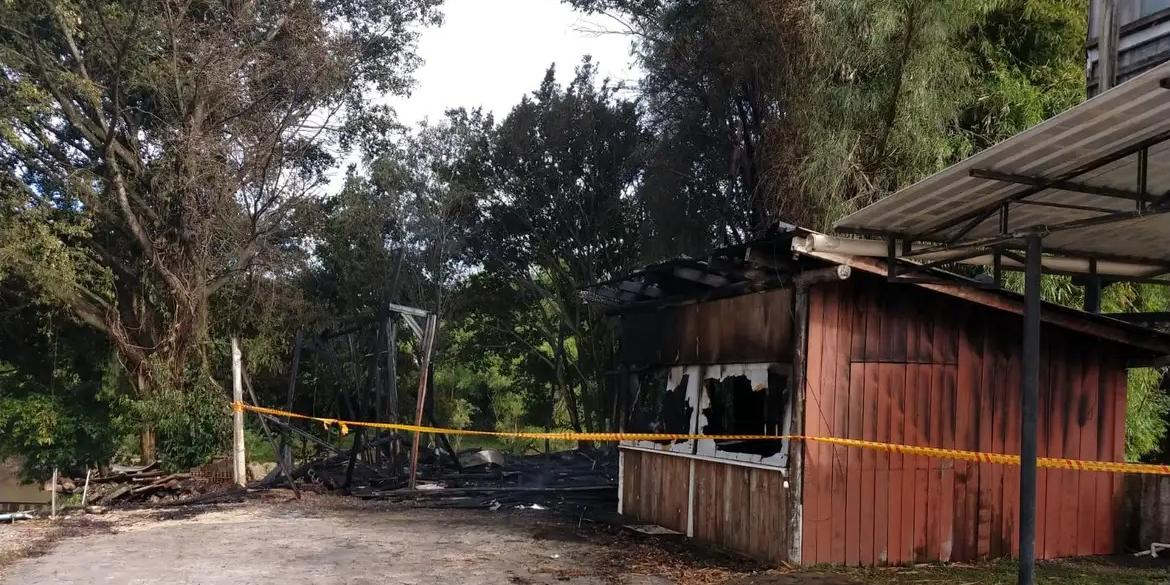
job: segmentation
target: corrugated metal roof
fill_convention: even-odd
[[[1116,195],[1137,195],[1140,151],[1144,146],[1148,151],[1147,200],[1155,203],[1170,194],[1170,63],[1166,63],[1109,91],[848,216],[834,226],[840,231],[936,242],[971,242],[1000,235],[1000,211],[1009,200],[1008,233],[1039,231],[1068,222],[1137,210],[1137,202]],[[1045,251],[1074,256],[1123,259],[1170,266],[1170,214],[1156,208],[1127,221],[1053,231],[1044,238]],[[1064,181],[1064,187],[1114,190],[1114,197],[1050,187],[1053,181]],[[989,174],[1010,175],[1017,181],[1034,181],[1033,186],[985,178]]]

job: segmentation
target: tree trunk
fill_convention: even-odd
[[[146,425],[142,430],[140,434],[140,451],[141,463],[144,465],[149,465],[157,461],[156,437],[154,425]]]
[[[157,457],[156,436],[153,424],[146,423],[140,432],[140,456],[142,465],[149,465],[157,461]],[[140,369],[137,374],[137,390],[139,399],[145,399],[148,395],[147,378]]]
[[[561,386],[566,402],[566,406],[570,419],[570,424],[575,432],[583,432],[579,412],[577,398],[570,383],[566,379],[565,333],[563,323],[558,323],[558,336],[556,370],[557,383]]]

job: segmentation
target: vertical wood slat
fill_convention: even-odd
[[[823,444],[815,442],[804,442],[805,460],[803,496],[802,541],[802,561],[807,564],[827,562],[819,556],[818,545],[824,517],[830,512],[824,504],[823,474],[826,468],[825,459],[826,450]],[[805,421],[806,433],[812,436],[825,436],[825,427],[823,423],[822,379],[824,324],[824,293],[820,286],[809,291],[808,355],[806,368]]]
[[[977,449],[982,452],[993,452],[993,431],[997,406],[994,401],[994,392],[997,385],[994,352],[995,340],[997,332],[993,324],[981,320],[980,327],[985,327],[982,337],[980,388],[974,400],[978,405],[976,414],[978,434],[977,439]],[[991,558],[993,545],[992,526],[994,513],[999,507],[999,503],[996,499],[994,486],[996,479],[992,465],[976,464],[977,499],[975,503],[976,513],[976,558],[981,560]]]
[[[1102,361],[1103,366],[1099,373],[1098,386],[1098,406],[1096,423],[1098,434],[1096,460],[1110,460],[1113,454],[1114,432],[1112,415],[1115,403],[1110,396],[1114,389],[1116,375],[1106,364],[1109,360],[1103,356]],[[1095,512],[1095,534],[1094,545],[1097,550],[1109,549],[1112,543],[1112,538],[1108,528],[1113,520],[1109,500],[1112,489],[1113,479],[1111,474],[1097,474],[1095,485],[1095,499],[1098,503]]]
[[[1063,366],[1063,341],[1058,337],[1051,335],[1046,344],[1050,360],[1048,399],[1043,411],[1048,422],[1045,435],[1041,435],[1046,443],[1048,456],[1059,458],[1065,457],[1063,445],[1063,404],[1066,400],[1065,391],[1068,382],[1066,370]],[[1037,546],[1044,558],[1055,558],[1061,556],[1060,545],[1063,535],[1061,527],[1061,514],[1062,502],[1066,489],[1067,481],[1062,470],[1048,469],[1046,473],[1045,504],[1044,509],[1038,509],[1038,517],[1043,520],[1045,527],[1044,543]]]
[[[1092,353],[1083,359],[1083,369],[1076,407],[1076,420],[1080,433],[1078,456],[1085,459],[1096,459],[1097,429],[1093,422],[1096,417],[1096,393],[1099,386],[1100,354],[1096,350],[1100,342],[1094,342],[1085,348]],[[1099,474],[1078,474],[1078,501],[1082,504],[1076,516],[1077,520],[1076,531],[1078,537],[1075,554],[1081,556],[1097,554],[1094,530],[1096,520],[1097,506],[1095,499],[1095,488]]]
[[[846,521],[846,551],[844,563],[851,566],[859,566],[861,559],[861,520],[862,468],[863,449],[848,449],[847,454],[847,498],[845,511]],[[849,418],[848,438],[864,439],[864,389],[866,370],[866,365],[862,363],[851,364],[849,409],[851,414]]]
[[[876,560],[875,535],[875,510],[877,506],[875,486],[877,458],[877,453],[870,450],[864,450],[860,455],[861,474],[860,501],[859,565],[868,566],[875,564]],[[861,385],[861,419],[862,439],[877,437],[877,399],[880,376],[879,364],[874,361],[867,361],[863,366],[863,379]],[[867,311],[864,346],[866,356],[880,356],[884,308],[879,293],[864,294],[863,302]]]
[[[1061,358],[1064,364],[1065,382],[1062,404],[1057,405],[1062,424],[1062,446],[1066,457],[1078,459],[1083,459],[1080,449],[1080,431],[1081,425],[1078,421],[1078,407],[1082,401],[1084,389],[1084,363],[1091,356],[1081,356],[1077,347],[1071,344],[1067,344],[1062,347]],[[1080,534],[1078,528],[1080,486],[1082,479],[1086,479],[1086,474],[1073,471],[1066,471],[1062,473],[1064,479],[1060,513],[1061,539],[1058,545],[1059,555],[1063,557],[1076,556]]]
[[[874,523],[873,536],[875,561],[883,566],[889,562],[890,552],[888,540],[890,523],[890,464],[891,458],[888,452],[879,451],[876,455],[874,493]],[[895,365],[881,362],[878,366],[879,377],[876,400],[876,441],[881,442],[890,442],[891,410],[890,397],[892,392],[890,388],[894,381]],[[885,324],[895,320],[883,318],[883,331],[887,331]]]
[[[823,411],[817,413],[824,433],[830,437],[834,431],[837,362],[839,358],[837,332],[839,326],[838,317],[840,308],[839,299],[840,287],[830,285],[821,287],[824,295],[824,309],[822,341],[821,386],[820,395]],[[833,480],[838,466],[835,456],[834,446],[822,445],[823,453],[823,461],[819,476],[819,486],[822,512],[818,519],[817,548],[817,556],[823,562],[835,562],[832,556],[833,518],[835,512],[833,505]]]
[[[1111,393],[1114,400],[1113,423],[1113,433],[1114,442],[1111,461],[1125,461],[1125,446],[1124,435],[1127,398],[1127,381],[1124,367],[1125,359],[1115,348],[1110,354],[1115,365],[1112,369],[1117,375],[1115,385]],[[1111,550],[1115,550],[1120,542],[1124,542],[1122,515],[1122,490],[1124,478],[1122,474],[1111,474],[1113,491],[1111,495],[1110,506],[1113,513]]]
[[[854,285],[847,281],[831,285],[837,293],[836,298],[838,322],[836,345],[836,358],[830,434],[835,437],[844,436],[848,429],[850,372],[850,358],[852,343],[852,326],[854,319]],[[845,549],[847,500],[846,479],[848,448],[834,445],[832,449],[832,510],[830,560],[835,563],[844,563],[846,559]]]
[[[982,343],[981,338],[982,333],[972,319],[964,319],[964,325],[960,330],[958,350],[958,375],[956,391],[955,430],[955,448],[962,450],[978,450],[977,439],[978,428],[975,423],[979,406],[976,400],[981,382]],[[972,492],[977,490],[978,483],[976,465],[966,461],[955,461],[954,516],[954,552],[958,559],[974,559],[977,555],[975,543],[976,537],[977,521],[970,502]]]

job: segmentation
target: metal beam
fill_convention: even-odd
[[[1019,480],[1020,498],[1019,550],[1018,585],[1035,585],[1035,539],[1037,495],[1037,432],[1041,321],[1041,273],[1042,241],[1039,233],[1027,236],[1023,346],[1023,372],[1021,388],[1021,460]]]
[[[968,174],[974,178],[985,179],[1037,187],[1044,189],[1055,189],[1089,194],[1106,197],[1117,198],[1133,201],[1139,200],[1140,194],[1121,189],[1099,186],[1095,186],[1063,180],[1056,180],[984,169],[971,169]]]

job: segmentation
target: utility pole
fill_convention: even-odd
[[[237,337],[231,337],[232,365],[233,413],[233,477],[235,484],[242,487],[246,485],[246,470],[244,432],[244,411],[239,406],[243,401],[243,389],[242,372],[243,368],[242,355]]]

